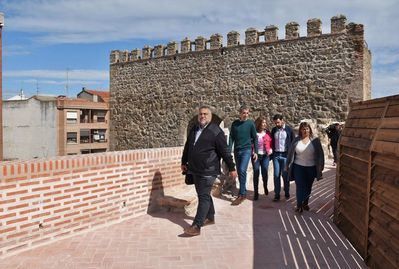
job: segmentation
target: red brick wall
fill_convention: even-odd
[[[184,181],[180,171],[180,160],[182,152],[182,147],[170,148],[137,150],[73,156],[67,156],[46,160],[34,160],[23,162],[6,162],[0,163],[0,257],[73,235],[79,232],[146,214],[148,209],[153,203],[155,197],[161,193],[163,189],[183,185]]]

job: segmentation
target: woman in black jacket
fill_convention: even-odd
[[[296,211],[301,212],[304,210],[309,210],[308,204],[313,182],[316,177],[318,180],[322,178],[322,172],[324,168],[324,153],[319,138],[313,136],[313,133],[310,125],[306,122],[302,122],[299,127],[299,135],[295,138],[288,151],[287,164],[288,176],[290,180],[295,180],[296,186],[296,192],[297,204]]]

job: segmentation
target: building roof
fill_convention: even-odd
[[[104,100],[103,101],[108,103],[110,98],[110,92],[108,91],[104,91],[92,90],[84,89],[81,91],[84,91],[92,95],[96,95],[100,97],[102,97],[100,98]]]
[[[62,96],[61,96],[57,98],[57,107],[60,109],[70,108],[73,109],[102,109],[107,110],[109,109],[108,104],[109,103],[103,102],[94,102],[86,99],[74,98],[69,98]]]
[[[34,95],[28,98],[22,93],[22,94],[17,95],[3,101],[27,101],[33,99],[35,99],[42,102],[55,101],[57,100],[57,96],[53,95]]]
[[[25,100],[29,99],[24,96],[18,95],[16,95],[6,100],[7,101],[17,101]]]
[[[8,101],[17,101],[26,100],[28,99],[24,94],[22,90],[21,90],[19,94],[12,97],[8,99],[6,100]]]
[[[55,101],[57,100],[57,96],[53,95],[35,95],[30,98],[34,98],[40,101],[44,101],[42,102],[49,101]]]

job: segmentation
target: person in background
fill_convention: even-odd
[[[259,196],[258,186],[259,184],[259,176],[261,171],[262,176],[264,191],[265,195],[268,195],[268,190],[267,186],[268,178],[268,170],[270,158],[269,157],[272,153],[271,143],[272,141],[271,134],[267,127],[266,117],[260,116],[255,121],[255,126],[257,131],[258,145],[258,156],[257,160],[252,159],[253,173],[254,195],[254,200],[258,200]]]
[[[337,152],[338,148],[338,143],[341,132],[341,127],[339,123],[334,123],[336,124],[331,124],[326,130],[327,135],[329,139],[331,148],[333,155],[333,165],[335,166],[337,162],[338,156]]]
[[[211,190],[216,178],[221,173],[221,165],[220,159],[222,158],[227,165],[231,177],[236,177],[235,165],[229,149],[227,145],[227,141],[223,130],[217,125],[211,122],[212,116],[210,107],[206,106],[201,106],[198,111],[198,122],[189,132],[187,140],[185,144],[181,161],[181,169],[183,173],[192,174],[198,198],[198,205],[196,215],[191,226],[184,230],[185,234],[192,236],[200,235],[200,231],[202,226],[215,223],[215,211],[213,201],[211,195]]]
[[[302,122],[299,127],[299,133],[288,150],[287,163],[286,169],[288,173],[289,180],[294,179],[296,184],[296,194],[297,202],[296,211],[301,213],[304,210],[309,210],[309,199],[314,179],[320,180],[322,177],[322,172],[324,168],[324,153],[321,145],[320,138],[314,137],[310,124],[306,122]]]
[[[294,133],[291,127],[286,124],[281,114],[275,114],[273,119],[275,126],[271,131],[272,139],[272,147],[273,153],[272,157],[274,170],[274,189],[275,195],[273,201],[277,202],[280,200],[281,182],[281,175],[284,183],[284,190],[286,199],[290,198],[289,185],[289,181],[287,176],[287,172],[284,170],[286,165],[288,149],[294,138]]]
[[[246,196],[246,189],[247,171],[248,165],[252,155],[253,160],[257,160],[258,147],[256,129],[253,121],[249,119],[249,108],[243,105],[240,109],[239,119],[234,121],[231,126],[229,142],[229,148],[232,149],[234,145],[234,154],[235,160],[237,167],[238,176],[239,180],[239,191],[238,196],[232,203],[232,205],[239,205],[245,200]]]

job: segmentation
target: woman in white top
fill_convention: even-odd
[[[310,125],[306,122],[302,122],[299,127],[299,135],[295,138],[288,151],[287,162],[288,177],[291,181],[295,179],[296,187],[296,192],[297,204],[296,211],[301,212],[304,210],[309,210],[308,204],[313,182],[315,178],[318,180],[322,178],[322,172],[324,168],[324,153],[319,138],[313,137],[313,133]]]

